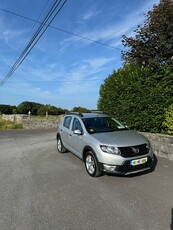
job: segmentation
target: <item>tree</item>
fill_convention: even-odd
[[[50,115],[58,115],[59,113],[58,108],[54,106],[50,106],[49,109],[49,111],[48,111]]]
[[[38,109],[43,106],[43,105],[39,103],[24,101],[26,102],[23,102],[17,106],[17,109],[18,113],[23,114],[28,114],[29,110],[30,111],[32,115],[37,115]]]
[[[173,134],[173,104],[171,104],[169,108],[166,110],[165,117],[165,122],[164,120],[163,124],[167,129],[168,134]]]
[[[74,107],[71,111],[72,112],[76,112],[85,113],[92,112],[88,109],[83,107]]]
[[[47,106],[43,105],[44,106],[40,106],[37,112],[37,115],[42,116],[46,116],[46,112],[47,113],[49,108]]]
[[[64,114],[68,111],[60,108],[55,107],[55,106],[48,105],[44,105],[40,107],[39,108],[37,112],[37,115],[44,116],[45,116],[47,112],[48,115],[59,115]]]
[[[163,132],[164,130],[163,122],[165,119],[165,111],[173,102],[173,72],[171,66],[166,66],[162,67],[155,73],[148,68],[141,67],[132,65],[127,65],[117,71],[114,71],[105,81],[100,88],[100,96],[98,102],[98,109],[106,112],[115,116],[119,120],[128,124],[131,128],[135,128],[140,131],[157,132]]]
[[[13,114],[13,110],[16,110],[16,106],[7,105],[3,104],[1,104],[0,107],[0,114]]]
[[[136,33],[135,37],[128,37],[124,35],[122,42],[124,46],[129,48],[128,51],[122,52],[122,57],[125,63],[139,64],[141,66],[148,66],[152,67],[152,69],[165,64],[169,64],[173,63],[173,0],[165,0],[161,1],[159,5],[154,5],[153,10],[148,12],[146,15],[147,18],[143,25],[139,25],[135,32]]]

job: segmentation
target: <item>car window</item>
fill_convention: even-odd
[[[119,122],[113,118],[109,117],[94,117],[92,118],[87,118],[83,119],[84,124],[86,128],[89,133],[95,133],[110,132],[124,130],[128,129]]]
[[[76,130],[80,130],[82,132],[83,131],[82,128],[80,121],[76,118],[74,118],[73,121],[72,129],[73,131]]]
[[[70,126],[70,125],[72,118],[71,116],[66,116],[64,119],[63,126],[66,126],[64,127],[69,128]]]

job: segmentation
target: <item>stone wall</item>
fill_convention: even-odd
[[[59,122],[59,120],[55,121],[47,120],[23,120],[22,122],[24,130],[25,129],[46,129],[57,128],[57,126]]]
[[[142,134],[148,138],[150,142],[153,149],[154,154],[157,156],[166,158],[173,161],[173,136],[171,135],[156,134],[146,133],[140,133]]]
[[[150,142],[153,149],[154,154],[157,156],[166,158],[173,161],[173,136],[169,135],[156,134],[148,133],[140,133],[142,134],[148,138]],[[37,120],[39,121],[33,120],[23,120],[23,127],[26,129],[42,129],[57,128],[58,125],[61,118],[60,116],[59,120],[54,121],[46,120]]]
[[[19,114],[7,115],[3,114],[2,117],[5,120],[9,120],[9,121],[22,123],[24,129],[46,129],[57,128],[57,126],[59,122],[62,118],[62,116],[60,116],[56,119],[58,120],[53,120],[53,121],[48,119],[38,120],[33,120],[31,119],[33,118],[28,115],[23,114]]]
[[[171,135],[154,134],[148,133],[143,133],[142,131],[141,135],[142,134],[148,138],[150,142],[154,152],[156,156],[163,157],[173,161],[173,136]],[[23,124],[23,128],[26,129],[49,129],[53,128],[56,129],[59,123],[62,118],[62,116],[59,116],[59,119],[55,120],[56,121],[46,120],[33,120],[27,115],[3,115],[3,119],[10,120],[14,122],[20,122]]]
[[[13,114],[9,115],[3,114],[2,117],[4,120],[8,120],[14,122],[22,122],[24,120],[28,120],[30,118],[29,115],[23,114]]]

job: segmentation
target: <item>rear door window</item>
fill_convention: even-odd
[[[71,122],[72,118],[71,116],[66,116],[64,119],[63,126],[69,129],[70,127]]]

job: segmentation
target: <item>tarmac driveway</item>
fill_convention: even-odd
[[[64,229],[71,230],[100,230],[104,229],[115,230],[121,229],[134,230],[165,230],[173,228],[173,162],[162,158],[159,158],[154,172],[138,175],[131,177],[120,177],[107,175],[97,178],[93,178],[89,177],[85,170],[83,162],[71,153],[59,154],[56,149],[56,130],[14,130],[10,131],[0,131],[0,230],[60,230]]]

